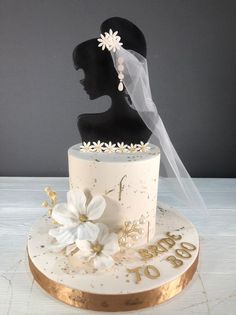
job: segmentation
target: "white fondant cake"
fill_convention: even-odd
[[[135,310],[161,303],[182,291],[196,271],[199,252],[199,241],[197,232],[192,224],[176,211],[166,206],[157,205],[157,198],[160,158],[160,152],[158,147],[141,143],[143,151],[136,145],[122,153],[116,150],[111,143],[102,148],[100,141],[97,148],[86,143],[73,146],[68,151],[70,190],[67,195],[67,203],[58,203],[57,194],[48,186],[45,190],[51,202],[46,201],[42,204],[49,209],[49,216],[46,215],[32,227],[28,241],[28,251],[30,268],[37,282],[48,292],[53,296],[73,306],[92,310],[113,311]],[[112,151],[107,153],[106,148]],[[130,149],[134,150],[131,154]]]
[[[138,246],[142,243],[149,242],[155,234],[158,181],[159,174],[160,154],[159,148],[150,144],[150,150],[143,152],[130,153],[82,152],[80,149],[81,143],[70,148],[68,152],[70,185],[71,189],[77,188],[85,192],[88,197],[102,195],[106,201],[106,208],[102,216],[99,221],[109,226],[110,230],[118,230],[128,221],[132,222],[144,218],[142,226],[143,232],[140,236],[140,240],[135,242]]]

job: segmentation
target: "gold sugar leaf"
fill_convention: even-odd
[[[45,200],[42,204],[42,208],[43,207],[48,209],[48,213],[50,217],[52,213],[52,210],[57,203],[58,198],[57,197],[57,193],[51,189],[52,188],[48,186],[44,188],[44,192],[45,191],[47,195],[49,200]],[[53,222],[54,224],[57,223],[54,219]]]

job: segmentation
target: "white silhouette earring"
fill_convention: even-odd
[[[123,81],[124,77],[123,70],[124,72],[124,59],[121,57],[119,57],[117,61],[118,65],[117,63],[118,77],[120,81],[118,86],[118,90],[120,91],[123,91],[124,87]]]
[[[100,36],[101,37],[96,40],[99,42],[98,47],[101,47],[102,49],[103,50],[108,49],[109,51],[116,52],[116,50],[119,50],[123,44],[123,43],[120,42],[121,39],[119,35],[118,37],[118,31],[114,32],[110,29],[109,32],[105,32],[104,36],[102,33]],[[117,63],[118,77],[120,81],[118,85],[118,89],[119,91],[123,91],[124,90],[124,86],[123,82],[124,76],[123,72],[124,70],[124,60],[121,56],[117,59]]]

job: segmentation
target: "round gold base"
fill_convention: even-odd
[[[173,208],[164,207],[157,209],[157,218],[156,235],[155,239],[145,245],[141,251],[136,249],[132,253],[132,258],[130,262],[128,254],[127,260],[116,264],[114,268],[105,272],[83,273],[75,271],[69,262],[68,258],[62,253],[54,253],[48,250],[51,243],[51,239],[48,235],[48,231],[52,224],[50,218],[44,216],[33,225],[30,232],[27,246],[29,266],[34,278],[43,289],[55,298],[72,306],[84,309],[99,311],[108,311],[112,312],[137,310],[157,305],[166,301],[173,297],[182,291],[192,279],[198,265],[199,249],[199,236],[193,224]],[[154,257],[149,258],[150,253],[155,253]],[[141,253],[139,257],[135,256],[134,253]],[[164,248],[164,252],[158,252]],[[79,271],[83,271],[83,265]]]
[[[152,290],[130,294],[111,295],[105,294],[97,294],[86,292],[80,290],[67,287],[52,280],[47,277],[41,272],[37,268],[32,262],[28,254],[29,266],[34,278],[42,288],[52,296],[61,301],[72,306],[85,309],[100,311],[127,311],[136,310],[157,305],[166,301],[178,294],[185,288],[192,278],[197,269],[198,261],[198,255],[193,263],[183,274],[172,281],[169,282]]]

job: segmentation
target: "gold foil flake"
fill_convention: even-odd
[[[105,195],[107,195],[114,191],[116,189],[109,189],[111,190],[106,191],[108,190],[105,191]]]
[[[42,207],[46,208],[48,209],[48,213],[50,217],[51,216],[53,207],[57,204],[57,199],[58,201],[57,194],[57,193],[50,188],[52,187],[45,187],[44,191],[45,191],[49,199],[49,201],[47,201],[47,200],[42,203]]]
[[[124,186],[123,181],[126,177],[127,179],[127,175],[124,175],[121,179],[119,183],[119,196],[118,200],[121,201],[122,192],[124,191]]]
[[[147,243],[149,243],[150,233],[150,222],[148,221],[147,235]]]

